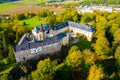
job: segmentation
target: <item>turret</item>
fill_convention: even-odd
[[[45,30],[43,29],[43,25],[41,25],[38,35],[38,40],[44,40],[45,38]]]

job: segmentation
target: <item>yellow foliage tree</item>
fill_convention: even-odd
[[[92,65],[89,71],[89,74],[87,80],[100,80],[104,78],[104,76],[103,69],[100,67],[95,66],[97,65]]]
[[[96,59],[95,57],[96,57],[94,53],[89,50],[88,51],[87,49],[83,51],[84,61],[85,59],[85,65],[93,65]]]
[[[80,51],[78,50],[79,51],[75,51],[70,54],[66,57],[66,64],[71,67],[74,68],[79,68],[81,64],[82,59],[82,55]]]

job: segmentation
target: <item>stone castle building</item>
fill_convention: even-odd
[[[69,39],[71,35],[69,33],[71,32],[75,34],[78,33],[85,35],[89,41],[91,41],[93,36],[94,30],[94,29],[89,26],[83,25],[75,22],[69,21],[67,22],[65,22],[57,25],[52,28],[48,25],[47,24],[45,25],[37,26],[33,29],[32,30],[32,34],[28,33],[24,34],[23,36],[17,45],[14,46],[14,52],[16,60],[18,63],[24,60],[30,60],[36,58],[38,58],[42,53],[42,55],[51,54],[51,55],[60,51],[61,50],[61,46],[64,45],[68,44],[69,43]]]

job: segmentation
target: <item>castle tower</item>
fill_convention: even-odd
[[[40,30],[38,34],[38,40],[44,40],[45,38],[45,30],[44,30],[42,25],[41,24]]]

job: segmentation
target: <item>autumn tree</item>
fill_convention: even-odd
[[[68,53],[70,54],[74,52],[75,51],[79,51],[80,50],[78,46],[72,46],[69,51]]]
[[[109,15],[108,15],[107,19],[110,21],[116,19],[117,17],[117,16],[114,12],[112,13]]]
[[[85,65],[87,66],[88,65],[93,65],[95,62],[96,58],[94,57],[96,57],[94,53],[89,50],[85,49],[87,50],[84,50],[82,54],[83,54],[83,57],[85,61]]]
[[[97,28],[95,29],[97,29],[94,35],[95,37],[99,39],[99,38],[104,37],[105,37],[106,34],[104,29],[101,28],[101,26],[97,26]]]
[[[58,14],[56,17],[56,22],[58,23],[62,22],[63,16],[63,14]]]
[[[24,26],[18,26],[20,25],[14,27],[16,27],[16,40],[14,42],[15,44],[18,43],[18,42],[23,35],[24,34],[26,33],[26,30]]]
[[[108,28],[108,22],[106,18],[102,16],[99,16],[99,19],[97,24],[99,24],[96,26],[100,27],[105,30]]]
[[[73,17],[73,21],[76,22],[79,20],[78,15],[76,15]]]
[[[17,32],[22,36],[26,31],[25,27],[23,26],[19,26],[18,24],[17,28]]]
[[[63,18],[63,22],[70,21],[74,20],[72,19],[72,15],[69,13],[68,13],[64,15]]]
[[[24,12],[24,16],[27,18],[29,18],[29,13],[28,12]]]
[[[56,16],[54,15],[49,16],[51,17],[47,17],[47,23],[51,26],[55,26],[56,24]]]
[[[39,12],[39,17],[44,18],[42,17],[47,17],[47,12],[46,11],[43,11]]]
[[[104,73],[102,68],[95,65],[92,65],[89,71],[89,74],[87,80],[100,80],[104,78]]]
[[[19,42],[20,38],[20,35],[17,31],[16,36],[16,41],[15,39],[14,44],[17,44]]]
[[[120,64],[120,47],[119,45],[116,49],[114,56],[116,60],[116,64],[119,71],[120,73],[120,66],[119,68]]]
[[[79,68],[82,62],[82,55],[78,47],[74,46],[70,49],[69,54],[66,58],[66,61],[65,61],[67,65],[71,67],[72,68]]]
[[[114,36],[114,43],[116,44],[120,44],[120,34],[119,36],[120,32],[120,27],[119,29],[115,31]]]
[[[38,12],[38,16],[39,18],[43,18],[48,16],[48,18],[51,14],[52,16],[52,12],[47,10],[43,10],[43,11]]]
[[[95,50],[96,54],[101,55],[105,55],[110,54],[110,49],[108,40],[104,37],[99,37],[96,41],[95,45],[94,43],[93,46]]]
[[[32,72],[32,76],[33,80],[53,80],[53,79],[55,75],[55,71],[54,67],[57,65],[56,61],[52,61],[48,58],[49,59],[42,60],[38,62],[37,66],[37,70],[36,70]]]
[[[8,57],[11,63],[15,62],[15,59],[13,47],[12,47],[10,44],[8,48],[9,50]]]
[[[119,29],[119,24],[113,23],[110,29],[111,34],[113,35],[115,32],[115,31]]]
[[[14,16],[15,20],[23,20],[27,18],[25,16],[24,13],[21,13],[19,14],[15,14]]]
[[[90,13],[87,13],[81,17],[81,19],[80,23],[84,24],[88,24],[88,23],[93,21],[94,19],[94,15]]]

